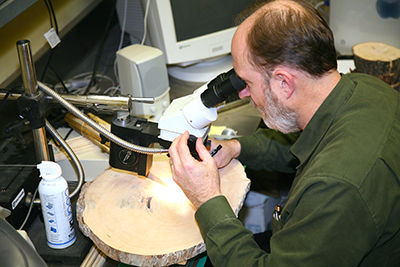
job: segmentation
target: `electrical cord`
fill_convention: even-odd
[[[71,128],[67,133],[65,137],[62,139],[67,140],[69,136],[73,131],[73,128]]]
[[[96,73],[98,65],[103,49],[105,45],[112,20],[113,17],[115,12],[115,8],[116,4],[115,5],[116,0],[114,0],[112,5],[112,9],[110,13],[110,15],[106,25],[104,33],[98,48],[96,54],[95,60],[93,68],[92,75],[91,79],[83,95],[87,95],[90,91],[91,88],[95,81]]]
[[[58,74],[50,65],[50,63],[54,53],[58,46],[55,47],[50,50],[50,54],[47,60],[45,67],[44,67],[40,81],[43,82],[47,69],[50,69],[54,74],[63,86],[63,90],[68,93],[68,91],[60,76]],[[59,35],[59,30],[57,21],[54,9],[51,0],[44,0],[47,9],[49,14],[51,28],[55,28],[54,29],[57,35]]]
[[[144,29],[141,45],[144,45],[147,37],[147,19],[149,11],[150,4],[151,0],[148,0],[146,4],[146,7],[143,21]],[[127,14],[127,0],[125,0],[124,12],[123,23],[121,31],[121,37],[120,44],[117,51],[121,49],[122,48],[123,38],[125,31],[125,22]],[[119,83],[119,79],[117,65],[117,57],[114,62],[114,74],[118,83]]]
[[[49,65],[50,70],[55,74],[59,81],[62,86],[63,90],[67,93],[69,93],[69,92],[63,80],[54,69],[50,66]]]
[[[124,12],[122,25],[121,29],[120,42],[117,51],[118,51],[122,48],[125,32],[126,23],[128,4],[128,0],[125,0],[124,5]],[[119,79],[117,71],[117,58],[115,58],[114,63],[114,74],[118,83],[119,83]]]
[[[67,90],[68,93],[75,94],[84,94],[85,91],[87,86],[90,81],[92,76],[92,72],[84,72],[86,73],[81,73],[74,76],[65,80],[61,86],[65,88],[64,90]],[[116,88],[114,80],[110,77],[106,75],[98,73],[97,72],[96,77],[98,79],[97,83],[107,81],[112,85],[107,89],[112,88]],[[100,89],[94,91],[94,87],[91,87],[89,91],[90,92],[100,93]],[[60,89],[60,84],[60,83],[55,85],[56,90]]]
[[[50,24],[51,28],[54,28],[58,36],[59,33],[58,30],[58,25],[53,7],[51,1],[52,0],[44,0],[44,2],[48,11],[49,16],[50,20]],[[48,68],[52,57],[54,52],[57,47],[51,49],[50,54],[43,71],[40,81],[44,82],[43,81]],[[54,20],[54,24],[53,22]]]
[[[13,87],[10,89],[9,90],[4,97],[1,103],[0,104],[0,111],[1,111],[4,105],[8,98],[8,97],[13,93],[11,92],[17,88],[22,87],[20,86],[16,86],[14,87]]]
[[[124,10],[123,21],[121,31],[120,42],[118,48],[118,50],[117,51],[121,49],[122,47],[123,42],[124,38],[126,24],[127,14],[127,8],[128,0],[125,0],[124,5]]]
[[[23,222],[19,228],[18,230],[22,230],[25,225],[27,222],[31,213],[33,206],[35,201],[34,201],[36,197],[38,191],[38,187],[37,187],[32,196],[28,210],[28,211]]]
[[[321,7],[324,5],[329,6],[329,0],[325,0],[321,1],[313,0],[314,1],[310,1],[310,2],[314,7],[315,8],[323,15],[321,16],[324,16],[327,22],[329,20],[329,16],[328,15]]]
[[[325,1],[321,1],[317,3],[314,7],[317,9],[318,9],[323,5],[325,5]]]
[[[113,96],[119,92],[121,91],[120,86],[114,86],[107,88],[103,93],[104,95],[108,95]]]
[[[144,19],[144,32],[141,44],[144,45],[145,41],[147,37],[147,20],[149,9],[150,4],[151,0],[148,0],[146,4],[146,7]]]
[[[55,29],[56,33],[59,34],[59,30],[58,25],[56,18],[55,13],[51,0],[44,0],[45,3],[48,10],[49,15],[50,19],[51,27]],[[54,24],[53,26],[53,22],[54,20]]]

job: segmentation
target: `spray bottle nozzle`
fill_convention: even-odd
[[[60,177],[62,173],[62,170],[59,164],[56,163],[51,161],[41,161],[43,162],[37,165],[37,169],[39,169],[40,173],[40,177],[42,177],[44,179],[54,179]]]

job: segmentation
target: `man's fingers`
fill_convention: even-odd
[[[189,133],[186,131],[182,136],[181,134],[178,144],[181,151],[189,150],[187,143],[189,138]]]
[[[199,137],[196,141],[196,150],[198,153],[201,159],[205,161],[209,161],[211,158],[210,153],[204,145],[203,142],[204,141],[200,138]]]
[[[169,149],[170,158],[172,164],[177,165],[174,167],[182,166],[182,162],[188,157],[186,156],[191,154],[190,153],[187,147],[187,141],[189,137],[189,136],[188,132],[183,133],[185,134],[179,136],[174,140]]]

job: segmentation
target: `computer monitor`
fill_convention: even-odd
[[[143,12],[145,13],[147,3],[150,1],[150,5],[148,11],[147,26],[148,34],[152,46],[157,48],[163,51],[170,75],[176,78],[187,81],[204,82],[208,81],[220,73],[229,70],[232,66],[232,61],[230,57],[231,41],[236,28],[234,22],[236,16],[255,0],[167,0],[140,0]]]

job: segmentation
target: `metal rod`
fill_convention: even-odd
[[[129,142],[120,138],[103,127],[95,122],[85,114],[72,105],[58,94],[50,88],[44,84],[40,82],[38,82],[39,87],[41,90],[55,99],[72,114],[77,117],[90,126],[109,140],[119,145],[120,146],[129,150],[144,154],[152,155],[153,154],[164,154],[168,153],[168,149],[162,148],[155,148],[143,147]]]
[[[31,48],[29,40],[21,40],[17,42],[17,48],[19,59],[21,71],[21,75],[24,89],[27,96],[36,96],[38,93],[38,87],[37,82],[36,75],[32,59]]]
[[[155,103],[154,102],[154,98],[138,98],[129,96],[117,95],[119,96],[97,95],[87,95],[65,94],[60,94],[60,96],[70,103],[76,106],[83,107],[87,107],[93,105],[103,105],[115,107],[121,110],[128,110],[128,111],[132,109],[132,102],[151,104]],[[8,96],[8,100],[17,100],[22,95],[19,93],[13,93]],[[7,93],[5,90],[0,90],[0,100],[4,99]],[[59,103],[50,96],[46,95],[46,98],[53,103]]]
[[[45,127],[42,127],[38,129],[32,129],[34,144],[37,163],[39,163],[43,161],[49,161],[50,159],[47,142],[46,135]]]
[[[21,75],[26,96],[29,97],[37,96],[39,92],[38,91],[38,87],[35,70],[33,63],[31,51],[30,41],[26,40],[21,40],[17,42],[17,48],[21,71]],[[45,127],[42,127],[37,129],[33,129],[33,134],[36,157],[37,164],[43,161],[50,161],[46,137]]]

